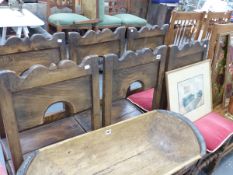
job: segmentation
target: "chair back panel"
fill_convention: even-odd
[[[185,43],[193,41],[198,39],[200,34],[200,32],[204,18],[205,14],[205,12],[181,12],[173,11],[172,14],[169,29],[168,34],[166,38],[166,44],[171,45],[169,44],[174,44],[178,46],[182,46]]]
[[[215,54],[216,48],[217,38],[219,34],[231,32],[233,31],[233,24],[231,23],[227,23],[229,24],[214,24],[212,33],[210,39],[210,43],[208,53],[208,57],[209,59],[213,59]]]
[[[111,124],[111,114],[112,102],[115,101],[125,99],[127,95],[127,92],[131,84],[135,82],[141,82],[143,86],[142,90],[150,89],[151,88],[155,88],[155,92],[156,96],[153,100],[153,108],[160,108],[160,100],[162,88],[162,82],[164,78],[164,73],[166,58],[167,46],[159,46],[154,52],[147,48],[145,48],[136,52],[129,51],[125,52],[123,56],[119,59],[116,55],[112,54],[104,56],[104,72],[103,87],[104,91],[103,98],[103,125],[107,125]]]
[[[148,27],[146,26],[142,27],[139,31],[134,27],[129,27],[127,30],[127,50],[130,50],[135,51],[144,48],[149,48],[153,50],[157,47],[161,45],[164,45],[165,41],[165,37],[168,29],[168,25],[164,25],[161,29],[157,26]]]
[[[49,0],[47,1],[48,5],[47,13],[48,17],[51,15],[51,9],[55,7],[60,10],[67,9],[67,8],[71,10],[74,14],[75,10],[75,0]]]
[[[57,63],[61,60],[66,58],[65,49],[65,37],[64,33],[55,33],[52,37],[51,39],[47,39],[42,35],[38,34],[34,35],[29,39],[28,38],[22,39],[14,37],[8,39],[5,45],[1,46],[0,47],[0,69],[7,69],[12,70],[19,74],[23,72],[33,65],[36,64],[41,64],[47,66],[51,64],[52,63]]]
[[[124,13],[129,13],[130,9],[131,0],[109,0],[109,14],[111,15],[118,14],[123,12]]]
[[[19,77],[13,72],[9,71],[3,71],[0,75],[1,80],[4,81],[12,95],[14,109],[16,118],[18,123],[18,127],[19,131],[21,131],[47,123],[48,121],[51,122],[61,118],[46,118],[45,113],[49,106],[57,102],[65,102],[69,107],[67,113],[74,114],[91,108],[92,104],[92,75],[91,66],[96,66],[96,70],[98,69],[98,65],[96,61],[92,63],[85,63],[86,65],[82,65],[82,67],[78,67],[75,63],[67,60],[65,60],[57,66],[53,65],[49,68],[39,65],[35,65]],[[87,65],[88,69],[84,69]],[[98,74],[98,71],[94,73]]]
[[[182,67],[202,61],[207,58],[208,42],[208,40],[203,40],[202,42],[196,41],[192,44],[187,44],[180,48],[178,46],[172,45],[168,47],[168,56],[167,60],[166,71],[168,71],[176,69]]]
[[[119,56],[124,52],[125,42],[125,31],[126,31],[125,27],[119,27],[113,32],[109,29],[105,29],[101,31],[96,31],[96,32],[91,30],[89,31],[83,36],[76,32],[70,32],[69,35],[69,41],[70,45],[69,48],[70,56],[72,60],[78,63],[81,63],[82,59],[87,56],[92,55],[104,56],[106,54],[113,53],[118,55]]]
[[[95,19],[99,18],[99,0],[81,0],[81,5],[82,15],[83,15],[90,19]]]
[[[230,23],[230,22],[232,11],[228,11],[226,12],[208,12],[205,24],[202,26],[204,26],[203,28],[203,32],[202,39],[210,39],[213,29],[214,24],[223,24]]]

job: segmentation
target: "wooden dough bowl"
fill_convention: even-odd
[[[173,174],[192,166],[205,154],[205,145],[202,137],[199,132],[189,120],[182,116],[171,112],[157,110],[159,111],[153,111],[125,121],[79,136],[61,142],[44,148],[30,154],[25,160],[18,171],[17,175],[89,175],[105,175],[109,174],[114,175],[130,174],[139,175],[162,175]]]

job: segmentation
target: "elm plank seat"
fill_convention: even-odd
[[[154,174],[158,175],[181,174],[187,170],[201,158],[205,153],[205,145],[202,137],[199,132],[191,122],[181,115],[165,111],[153,111],[125,121],[73,138],[64,141],[54,145],[49,146],[34,152],[24,161],[16,175],[54,175],[61,174],[65,175],[76,174],[82,175],[95,174],[121,174],[150,175]]]
[[[0,71],[0,81],[1,111],[7,137],[1,141],[4,148],[6,157],[12,168],[12,172],[18,169],[23,160],[23,156],[30,152],[51,144],[85,133],[85,131],[81,125],[75,119],[73,115],[77,115],[81,114],[90,115],[91,121],[91,129],[101,128],[99,96],[99,86],[98,65],[96,57],[92,59],[85,59],[80,66],[69,60],[64,60],[58,63],[58,65],[53,64],[48,68],[41,65],[33,65],[28,71],[24,72],[21,76],[17,76],[15,72],[9,71]],[[53,104],[57,102],[64,102],[64,111],[50,115],[45,115],[46,110]]]

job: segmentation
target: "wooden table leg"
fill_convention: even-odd
[[[17,37],[21,38],[22,30],[24,28],[19,26],[17,29],[16,34]]]
[[[23,32],[25,37],[29,37],[29,34],[28,36],[29,32],[29,31],[27,27],[25,25],[23,28]]]
[[[0,40],[0,45],[4,45],[6,40],[6,37],[7,27],[3,27],[2,31],[1,42]]]

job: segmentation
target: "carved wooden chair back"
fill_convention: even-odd
[[[233,24],[231,23],[227,23],[229,24],[214,24],[212,32],[210,39],[210,41],[208,53],[208,57],[209,59],[213,59],[215,54],[216,49],[217,37],[219,34],[224,33],[232,32],[233,30]]]
[[[230,22],[232,11],[229,11],[225,12],[208,12],[206,20],[203,26],[203,30],[202,39],[210,39],[214,24],[223,24],[230,23]]]
[[[205,14],[205,12],[183,12],[173,11],[172,14],[169,29],[166,39],[166,44],[170,45],[171,44],[178,45],[176,46],[181,46],[185,43],[193,41],[198,39],[200,34],[200,32],[204,18]]]
[[[57,10],[65,10],[69,11],[73,13],[75,13],[75,0],[48,0],[47,2],[48,6],[47,15],[50,16],[52,14],[51,9],[53,8],[57,8]]]
[[[122,13],[122,12],[127,13],[131,10],[130,9],[131,0],[109,0],[109,14],[112,15]]]
[[[91,109],[92,113],[91,118],[92,124],[92,128],[96,129],[100,127],[100,121],[99,90],[98,64],[97,59],[85,59],[79,66],[75,63],[69,60],[63,60],[57,65],[53,64],[48,68],[41,65],[34,65],[27,71],[20,76],[17,76],[13,71],[4,71],[0,72],[0,94],[1,98],[0,105],[4,124],[9,146],[11,153],[14,166],[16,170],[17,170],[23,160],[22,150],[20,145],[18,132],[24,131],[29,129],[59,120],[86,110]],[[63,102],[66,104],[65,115],[52,115],[46,116],[45,113],[48,108],[53,104],[59,102]]]
[[[168,25],[165,25],[160,28],[156,25],[156,26],[149,27],[145,26],[138,30],[134,27],[129,27],[127,30],[127,50],[130,50],[135,51],[144,48],[149,48],[153,50],[157,47],[165,44],[165,37],[168,29]]]
[[[22,39],[14,37],[8,39],[5,45],[0,46],[0,70],[5,69],[15,71],[18,75],[24,72],[30,67],[35,64],[41,64],[47,66],[53,63],[57,63],[61,60],[66,59],[65,46],[65,34],[60,32],[53,35],[51,39],[46,39],[43,35],[37,34],[33,35],[30,39],[28,38]],[[3,136],[5,135],[4,129],[2,121],[1,114],[0,115],[0,135]]]
[[[94,31],[90,30],[83,36],[76,32],[70,32],[69,35],[69,51],[71,60],[76,61],[74,62],[80,63],[84,57],[88,56],[89,55],[94,55],[103,56],[106,54],[113,53],[119,55],[117,56],[121,56],[124,51],[125,47],[125,36],[126,28],[124,27],[119,27],[113,32],[109,29],[105,29],[101,31]]]
[[[190,44],[186,44],[181,48],[175,45],[170,45],[168,48],[165,71],[170,71],[179,68],[196,63],[204,60],[207,58],[208,44],[208,40],[204,40],[202,41],[195,41],[194,43]],[[163,84],[161,101],[162,107],[163,109],[167,109],[167,104],[166,85],[165,80],[163,80]]]
[[[119,59],[116,55],[112,54],[104,56],[104,72],[103,85],[104,89],[103,100],[103,124],[107,125],[111,124],[111,116],[112,102],[126,98],[128,89],[132,83],[137,82],[141,82],[143,86],[143,90],[154,88],[156,89],[156,98],[152,104],[157,108],[159,108],[160,97],[161,91],[161,83],[163,79],[164,75],[165,62],[167,46],[161,46],[156,49],[154,53],[149,49],[147,48],[135,52],[129,51],[125,52],[123,56]]]
[[[66,59],[65,46],[65,34],[63,33],[55,33],[52,37],[51,39],[46,39],[43,35],[39,34],[37,34],[33,35],[30,39],[28,38],[22,39],[14,37],[8,39],[5,45],[1,46],[0,47],[0,69],[7,69],[12,70],[19,74],[23,72],[33,65],[36,64],[41,64],[47,66],[51,64],[52,63],[57,63],[61,60]]]

